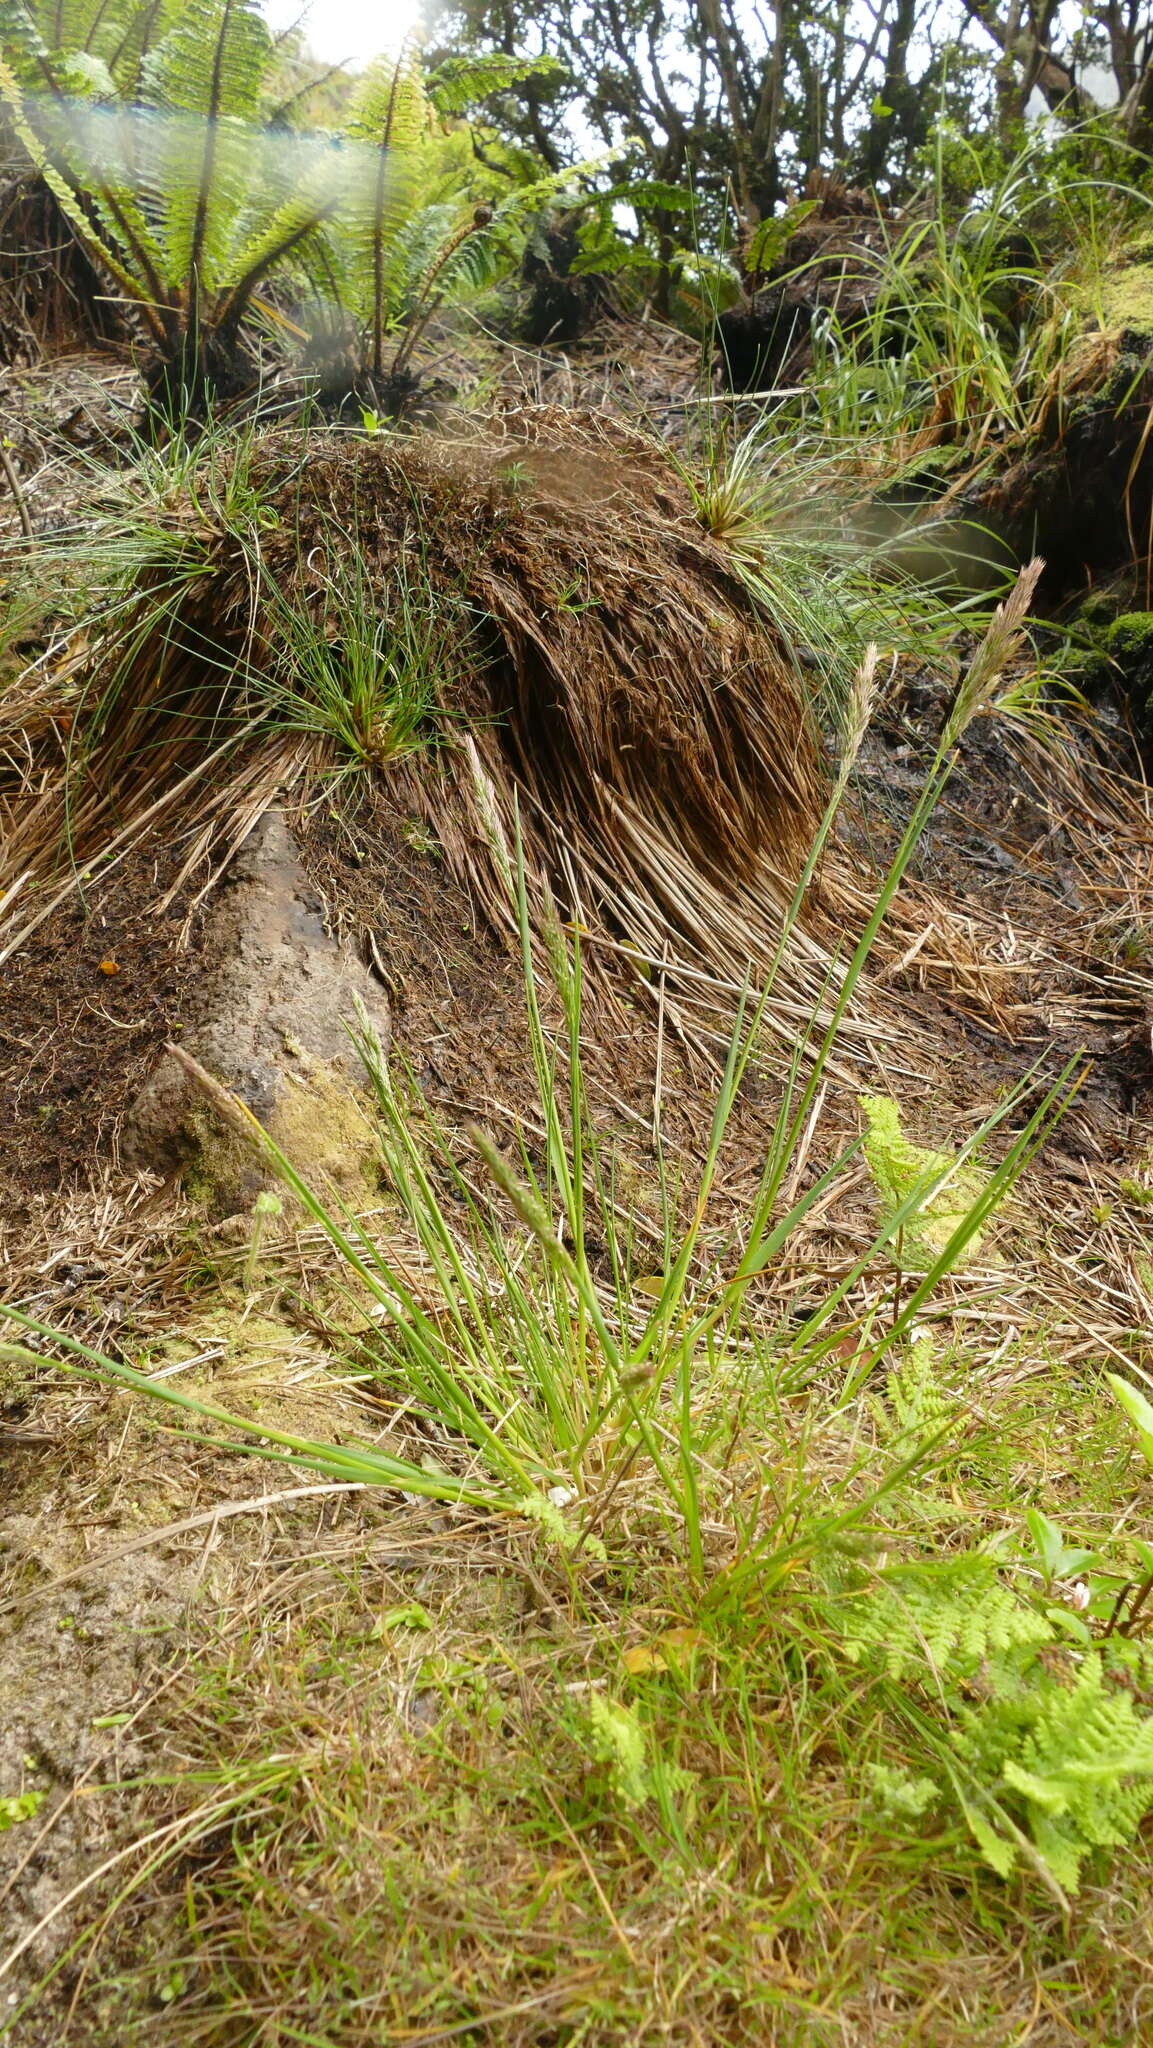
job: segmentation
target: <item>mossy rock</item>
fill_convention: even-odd
[[[1135,718],[1146,733],[1153,723],[1153,610],[1121,614],[1103,635],[1103,652],[1119,673],[1129,697]]]
[[[1153,249],[1143,248],[1132,252],[1130,259],[1107,270],[1100,284],[1100,311],[1105,331],[1118,333],[1135,341],[1140,338],[1153,339]]]
[[[367,1093],[352,1086],[338,1067],[309,1062],[300,1073],[290,1075],[264,1118],[265,1130],[307,1183],[325,1200],[330,1189],[355,1207],[379,1191],[379,1151]],[[292,1198],[249,1143],[217,1116],[209,1104],[192,1098],[183,1117],[181,1172],[185,1190],[210,1215],[218,1217],[245,1211],[263,1188],[275,1188],[288,1203]]]
[[[1138,732],[1144,739],[1153,736],[1153,612],[1118,610],[1125,600],[1119,590],[1107,588],[1092,593],[1079,607],[1071,623],[1076,683],[1090,697],[1121,691],[1127,700]]]
[[[1106,635],[1106,649],[1112,658],[1122,664],[1153,661],[1153,611],[1133,611],[1122,614],[1114,620]]]
[[[234,862],[200,941],[205,969],[199,992],[199,1013],[181,1033],[181,1046],[248,1109],[307,1182],[322,1193],[331,1186],[354,1205],[377,1189],[377,1149],[364,1075],[348,1034],[359,1016],[385,1045],[390,1020],[386,998],[357,957],[331,937],[285,819],[272,810],[258,824]],[[209,1092],[196,1082],[176,1050],[171,1048],[146,1081],[127,1118],[121,1149],[127,1162],[181,1178],[192,1196],[217,1218],[243,1210],[275,1177],[255,1147],[213,1108]]]
[[[1115,587],[1108,586],[1093,588],[1078,606],[1073,622],[1075,629],[1087,641],[1091,641],[1102,651],[1105,636],[1125,607],[1125,598]]]

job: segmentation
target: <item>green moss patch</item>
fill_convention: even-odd
[[[306,1075],[290,1074],[266,1124],[268,1133],[305,1179],[320,1189],[335,1187],[345,1199],[355,1202],[375,1192],[378,1184],[378,1148],[367,1097],[352,1087],[332,1064],[309,1062]],[[275,1185],[288,1203],[294,1199],[261,1164],[252,1148],[205,1103],[193,1106],[184,1126],[192,1150],[184,1171],[184,1184],[192,1199],[218,1217],[248,1208],[261,1187]]]
[[[1153,339],[1153,253],[1107,271],[1102,280],[1100,290],[1100,305],[1105,327],[1110,330],[1146,333]]]

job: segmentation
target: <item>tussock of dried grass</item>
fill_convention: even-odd
[[[434,826],[450,865],[494,924],[511,921],[510,857],[519,818],[535,904],[554,897],[569,915],[625,944],[640,967],[685,965],[731,990],[771,961],[787,901],[819,819],[825,793],[818,739],[792,654],[754,607],[722,548],[700,530],[682,485],[658,450],[610,418],[538,407],[509,415],[474,441],[272,435],[256,452],[246,483],[261,516],[250,532],[185,504],[171,514],[175,528],[194,526],[205,566],[146,631],[129,624],[86,671],[86,699],[94,704],[115,676],[116,711],[70,781],[67,830],[55,773],[27,774],[7,800],[10,830],[0,892],[23,878],[15,929],[21,937],[71,881],[62,864],[114,857],[146,820],[199,824],[187,866],[238,838],[275,792],[305,789],[324,760],[324,746],[305,734],[258,730],[244,676],[284,663],[284,599],[331,630],[332,595],[354,534],[382,614],[414,588],[456,609],[465,622],[437,683],[444,743],[395,767],[404,800]],[[781,991],[805,1017],[828,974],[827,955],[800,940]],[[146,620],[170,566],[142,573],[140,607]]]

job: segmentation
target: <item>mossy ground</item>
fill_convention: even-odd
[[[1055,1228],[1033,1200],[1007,1207],[984,1254],[927,1312],[940,1443],[907,1475],[895,1389],[883,1370],[858,1376],[860,1331],[889,1317],[911,1281],[880,1256],[822,1369],[736,1376],[712,1454],[705,1519],[710,1547],[776,1529],[790,1561],[766,1560],[734,1599],[692,1576],[656,1499],[629,1484],[602,1528],[607,1554],[568,1552],[533,1523],[340,1492],[297,1509],[292,1490],[315,1473],[255,1468],[272,1504],[256,1514],[213,1520],[215,1429],[170,1430],[137,1398],[111,1395],[107,1445],[143,1429],[136,1457],[170,1468],[170,1514],[199,1472],[203,1558],[175,1574],[158,1656],[123,1695],[99,1691],[97,1718],[132,1721],[132,1745],[87,1803],[120,1845],[169,1827],[160,1861],[132,1853],[114,1884],[97,1881],[73,1957],[42,1949],[47,1976],[21,1974],[14,2044],[348,2044],[476,2039],[520,2043],[830,2043],[1129,2043],[1153,1957],[1153,1850],[1145,1837],[1092,1859],[1069,1912],[1026,1863],[1006,1881],[989,1870],[941,1779],[942,1710],[932,1680],[896,1682],[848,1657],[843,1568],[905,1554],[945,1559],[983,1543],[1020,1556],[1032,1508],[1125,1570],[1153,1492],[1103,1373],[1119,1356],[1138,1375],[1152,1339],[1141,1309],[1141,1216],[1119,1199]],[[286,1218],[243,1285],[250,1247],[237,1237],[225,1261],[190,1267],[178,1333],[153,1337],[149,1366],[252,1419],[348,1439],[372,1433],[374,1411],[337,1335],[364,1332],[363,1296],[342,1303],[338,1274],[306,1243]],[[1102,1345],[1100,1307],[1128,1258],[1137,1279]],[[795,1303],[817,1300],[828,1281],[818,1258],[791,1271]],[[817,1531],[872,1498],[867,1514],[830,1545]],[[654,1189],[634,1159],[630,1201]]]
[[[398,2042],[483,2038],[512,2042],[838,2043],[847,2038],[883,2043],[1129,2042],[1153,1950],[1147,1845],[1095,1866],[1069,1920],[1027,1871],[1005,1884],[983,1869],[964,1828],[936,1799],[918,1813],[913,1791],[931,1768],[912,1698],[855,1672],[839,1654],[835,1610],[784,1584],[710,1617],[638,1529],[633,1559],[566,1568],[538,1537],[439,1525],[407,1511],[303,1566],[295,1542],[276,1546],[254,1585],[236,1562],[214,1613],[201,1607],[186,1664],[153,1723],[181,1762],[188,1855],[121,1916],[90,1967],[97,2040]],[[1073,1384],[1039,1330],[986,1366],[979,1349],[958,1350],[941,1375],[961,1419],[934,1481],[892,1505],[887,1537],[939,1546],[1017,1530],[1033,1502],[1092,1543],[1139,1509],[1149,1489],[1095,1370]],[[635,1793],[598,1735],[592,1700],[622,1708],[644,1731],[644,1759]],[[849,1436],[876,1429],[865,1410],[835,1430],[809,1478],[832,1484]],[[215,1800],[232,1807],[202,1839]]]

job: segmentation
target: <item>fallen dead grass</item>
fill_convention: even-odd
[[[519,821],[536,899],[550,893],[571,918],[628,946],[647,975],[651,961],[734,982],[773,957],[783,911],[823,807],[821,753],[795,659],[750,600],[723,550],[702,532],[671,466],[640,436],[606,418],[546,408],[510,414],[476,440],[271,436],[249,453],[247,471],[179,504],[164,520],[160,560],[106,631],[102,648],[30,674],[7,698],[5,728],[13,736],[4,873],[9,955],[81,872],[116,859],[150,821],[199,815],[178,887],[209,853],[227,856],[275,792],[311,786],[330,758],[319,738],[283,729],[252,692],[256,672],[275,699],[287,604],[327,634],[351,531],[359,534],[363,572],[384,615],[418,564],[421,601],[451,607],[459,627],[435,680],[437,746],[391,765],[399,797],[432,825],[453,871],[495,925],[510,925],[510,856]],[[821,948],[797,939],[791,976],[808,1008],[829,970]]]

